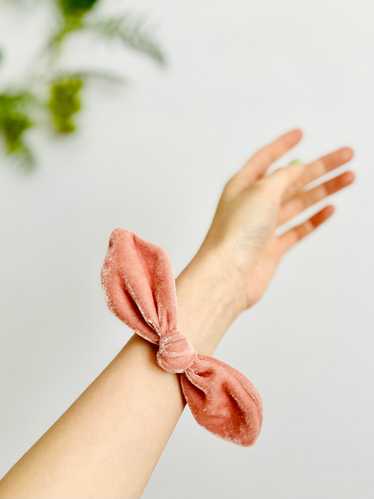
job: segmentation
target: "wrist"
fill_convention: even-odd
[[[181,332],[187,336],[199,353],[212,353],[230,325],[245,308],[245,295],[244,286],[241,278],[232,266],[223,249],[218,246],[208,248],[203,244],[191,261],[177,278],[176,283],[178,302],[178,321]]]

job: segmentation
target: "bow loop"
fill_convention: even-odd
[[[101,281],[106,294],[108,306],[115,315],[138,334],[153,343],[157,344],[161,335],[176,328],[176,298],[175,285],[168,256],[162,248],[143,240],[132,232],[122,229],[116,229],[111,232],[108,250],[101,272]]]
[[[241,373],[227,364],[215,358],[209,356],[197,355],[195,362],[185,372],[181,379],[181,385],[186,400],[197,422],[213,433],[223,438],[244,446],[252,445],[258,437],[262,423],[262,406],[261,397],[252,383]]]

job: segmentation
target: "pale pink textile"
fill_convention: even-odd
[[[196,353],[190,343],[177,328],[177,307],[175,283],[169,258],[163,249],[144,240],[134,233],[123,229],[115,229],[110,236],[108,252],[103,265],[101,276],[109,307],[115,315],[139,335],[150,342],[158,345],[157,362],[160,367],[170,373],[179,373],[182,390],[187,403],[197,422],[216,435],[243,446],[248,446],[254,443],[260,431],[262,420],[262,405],[260,396],[251,382],[242,374],[228,365],[214,358]]]

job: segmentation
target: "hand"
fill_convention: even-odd
[[[335,208],[331,205],[326,206],[304,222],[278,235],[277,229],[316,203],[350,185],[355,179],[352,170],[338,174],[333,178],[308,188],[310,183],[315,181],[327,173],[338,168],[353,158],[353,150],[348,147],[340,148],[306,164],[291,164],[267,175],[269,167],[297,144],[302,139],[302,130],[296,129],[284,134],[271,143],[258,150],[237,173],[230,178],[223,189],[211,226],[198,253],[211,252],[212,248],[222,256],[222,267],[237,276],[240,305],[241,309],[249,308],[262,297],[284,255],[296,244],[331,217]]]

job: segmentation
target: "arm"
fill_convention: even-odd
[[[156,365],[154,347],[141,338],[133,336],[121,352],[68,410],[6,475],[0,483],[0,498],[23,498],[118,497],[134,498],[140,496],[183,410],[184,405],[177,376],[165,372]],[[306,192],[304,187],[325,173],[350,160],[353,152],[348,148],[342,148],[309,164],[288,166],[270,175],[265,175],[269,166],[299,142],[302,134],[297,129],[282,136],[253,155],[250,159],[226,184],[209,231],[197,254],[177,278],[178,316],[179,328],[191,341],[198,353],[212,353],[227,329],[239,314],[260,299],[284,254],[299,240],[311,232],[332,214],[332,207],[326,207],[304,223],[280,235],[276,233],[278,227],[318,201],[350,184],[354,178],[351,172],[342,174]]]
[[[135,335],[104,371],[57,422],[12,469],[0,485],[0,498],[17,498],[104,497],[120,497],[133,498],[139,496],[182,412],[184,405],[177,377],[162,370],[156,365],[154,349],[151,344]],[[236,314],[235,305],[227,302],[226,296],[234,295],[229,282],[211,282],[216,265],[212,254],[212,260],[196,258],[178,278],[177,283],[178,296],[180,304],[179,319],[181,330],[187,331],[197,347],[209,354],[218,342],[217,334],[221,336]],[[211,283],[216,286],[215,296],[211,296]],[[206,335],[203,340],[200,334],[203,324]],[[201,292],[200,299],[196,295],[196,288]],[[199,287],[194,285],[199,278]],[[208,316],[210,322],[206,330]]]

